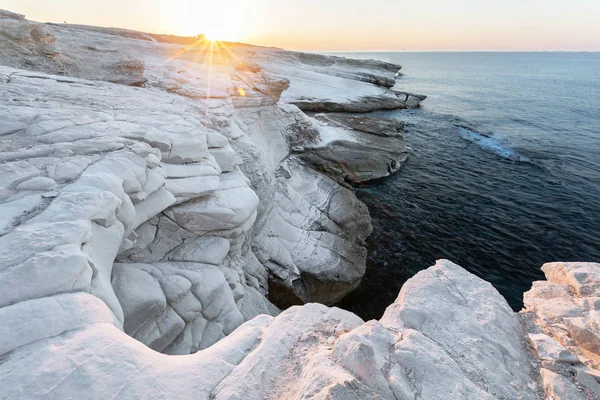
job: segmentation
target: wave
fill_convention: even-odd
[[[486,134],[481,133],[459,126],[457,126],[460,136],[464,139],[476,144],[483,149],[491,152],[503,158],[513,161],[531,163],[530,159],[518,153],[508,145],[501,140]]]

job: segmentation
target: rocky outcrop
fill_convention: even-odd
[[[302,110],[308,112],[345,112],[362,113],[380,110],[406,109],[419,106],[426,96],[399,91],[393,87],[401,66],[374,60],[350,60],[340,57],[290,52],[273,49],[267,51],[257,52],[252,57],[269,75],[283,77],[290,79],[290,88],[281,96],[284,102],[296,105]]]
[[[194,198],[209,202],[211,197],[234,190],[254,196],[246,181],[233,179],[239,172],[220,173],[222,169],[209,151],[206,131],[202,126],[204,117],[196,112],[194,106],[183,98],[156,90],[135,91],[124,86],[44,75],[1,67],[3,91],[7,96],[2,106],[12,128],[2,136],[2,206],[12,212],[2,215],[3,231],[0,248],[4,251],[0,281],[3,288],[3,305],[67,293],[88,292],[108,304],[118,326],[154,349],[179,354],[212,344],[241,324],[244,319],[236,304],[243,295],[243,274],[229,284],[224,275],[234,275],[230,265],[225,262],[230,247],[226,231],[215,237],[197,237],[193,252],[188,251],[194,233],[175,222],[181,215],[173,205],[191,192]],[[207,177],[205,183],[176,182],[177,191],[171,187],[178,169],[194,170],[192,176]],[[237,220],[228,219],[228,226],[239,226],[245,221],[242,217]],[[192,340],[180,345],[192,328],[196,330]],[[209,249],[208,255],[195,256],[203,244]],[[197,212],[185,214],[192,218],[207,212],[199,206]],[[151,118],[146,112],[146,107],[156,102]],[[235,209],[224,203],[224,213]]]
[[[66,293],[87,292],[107,303],[119,328],[153,349],[170,354],[188,354],[210,346],[259,313],[277,315],[279,308],[314,301],[332,305],[357,286],[365,271],[366,250],[363,243],[371,231],[369,212],[350,190],[312,168],[291,149],[319,142],[320,120],[310,118],[295,106],[279,101],[294,80],[272,74],[261,63],[302,63],[281,51],[237,49],[241,54],[210,59],[198,49],[166,44],[82,26],[49,26],[25,20],[21,15],[0,14],[0,28],[18,29],[32,33],[25,43],[33,43],[34,33],[52,29],[62,57],[48,61],[42,53],[0,53],[0,61],[73,76],[68,77],[0,66],[3,91],[0,155],[2,178],[0,230],[4,249],[15,247],[18,256],[4,260],[0,284],[5,288],[4,305]],[[369,65],[360,62],[353,73],[349,62],[345,79],[367,87],[372,85],[356,79]],[[22,43],[13,37],[1,37],[0,49],[22,49]],[[46,278],[32,285],[23,284],[32,270]],[[53,276],[58,278],[49,286],[45,281]],[[57,270],[63,261],[69,268]]]
[[[237,111],[224,103],[220,110],[237,122],[217,131],[205,126],[219,127],[195,110],[194,104],[185,98],[156,89],[138,91],[119,85],[65,78],[4,68],[1,75],[8,101],[1,106],[9,118],[4,128],[1,169],[3,181],[2,249],[7,252],[3,264],[4,305],[64,292],[88,291],[106,302],[127,333],[155,349],[172,354],[189,353],[213,344],[248,319],[260,313],[277,313],[277,309],[265,299],[270,285],[274,287],[272,299],[283,305],[315,301],[331,304],[356,286],[364,273],[366,251],[362,245],[371,228],[366,208],[346,189],[288,157],[285,136],[285,114],[300,118],[298,109],[280,110],[274,105]],[[246,170],[255,187],[237,167],[244,162],[229,142],[256,157]],[[43,279],[33,285],[25,284],[33,270],[52,278],[55,287]],[[279,154],[264,141],[280,142]],[[249,119],[250,112],[265,118]],[[68,260],[69,270],[59,267]],[[150,118],[144,109],[152,109]]]
[[[541,364],[541,371],[545,390],[548,396],[559,399],[600,398],[600,316],[598,312],[600,305],[600,263],[549,263],[542,267],[547,280],[534,282],[532,289],[523,295],[525,308],[521,313],[521,317],[530,333],[529,337]]]
[[[0,143],[0,398],[355,399],[478,399],[593,398],[598,395],[597,301],[600,276],[598,264],[550,264],[544,267],[548,282],[536,283],[525,299],[526,309],[518,318],[492,286],[448,261],[441,261],[409,280],[381,320],[366,322],[346,311],[329,307],[358,285],[365,271],[365,240],[372,230],[366,205],[359,202],[349,187],[397,172],[406,156],[401,122],[365,116],[334,113],[307,114],[300,110],[340,111],[416,107],[424,96],[402,94],[391,88],[399,66],[370,60],[362,61],[247,46],[218,50],[156,42],[144,34],[77,26],[37,24],[11,12],[0,12],[0,63]],[[50,56],[40,43],[52,44],[61,52]]]
[[[0,378],[0,395],[18,398],[141,398],[149,394],[154,398],[203,399],[398,399],[411,398],[436,399],[441,398],[464,399],[538,398],[536,378],[532,371],[518,321],[502,297],[488,284],[447,261],[442,261],[409,281],[381,320],[366,323],[346,311],[314,304],[291,308],[276,317],[262,315],[244,324],[230,335],[208,349],[183,357],[173,357],[157,353],[121,332],[111,320],[112,314],[97,297],[86,294],[65,294],[47,299],[26,301],[0,310],[0,317],[9,323],[10,331],[1,330],[4,338],[12,339],[7,343],[21,343],[21,347],[4,346]],[[30,322],[18,317],[22,312],[35,313],[41,317],[53,315],[53,335],[44,336],[45,328],[32,341]]]
[[[10,61],[12,66],[40,66],[49,59],[55,62],[60,52],[55,43],[56,41],[51,28],[44,24],[39,24],[31,22],[25,20],[25,16],[5,10],[0,10],[0,37],[4,38],[0,42],[0,51],[3,57]]]
[[[390,91],[382,95],[374,96],[363,96],[355,99],[342,102],[318,99],[311,97],[302,96],[297,99],[289,101],[304,111],[311,112],[339,112],[362,113],[383,110],[388,110],[405,109],[418,106],[425,98],[424,96],[414,95],[409,93]]]
[[[313,117],[317,121],[320,137],[318,142],[307,144],[300,149],[301,153],[300,157],[314,168],[327,174],[340,182],[348,182],[352,184],[359,184],[389,176],[399,170],[410,154],[404,144],[402,132],[404,125],[401,121],[344,114],[318,114]]]

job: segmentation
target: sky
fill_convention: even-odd
[[[0,7],[24,14],[28,19],[45,22],[63,22],[128,28],[147,32],[176,34],[188,36],[204,33],[214,39],[243,42],[299,50],[370,50],[375,51],[392,50],[549,50],[600,51],[600,0],[410,0],[180,0],[0,0]]]

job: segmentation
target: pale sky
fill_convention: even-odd
[[[189,35],[208,33],[212,38],[302,50],[585,50],[600,51],[600,0],[409,0],[193,0],[0,0],[0,7],[25,14],[29,19],[46,22],[62,22],[121,27],[150,32]]]

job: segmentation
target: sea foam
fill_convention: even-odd
[[[485,150],[490,151],[503,158],[515,161],[524,162],[531,162],[528,158],[518,154],[518,153],[502,140],[485,134],[473,131],[463,127],[457,127],[462,138],[467,140],[476,144]]]

